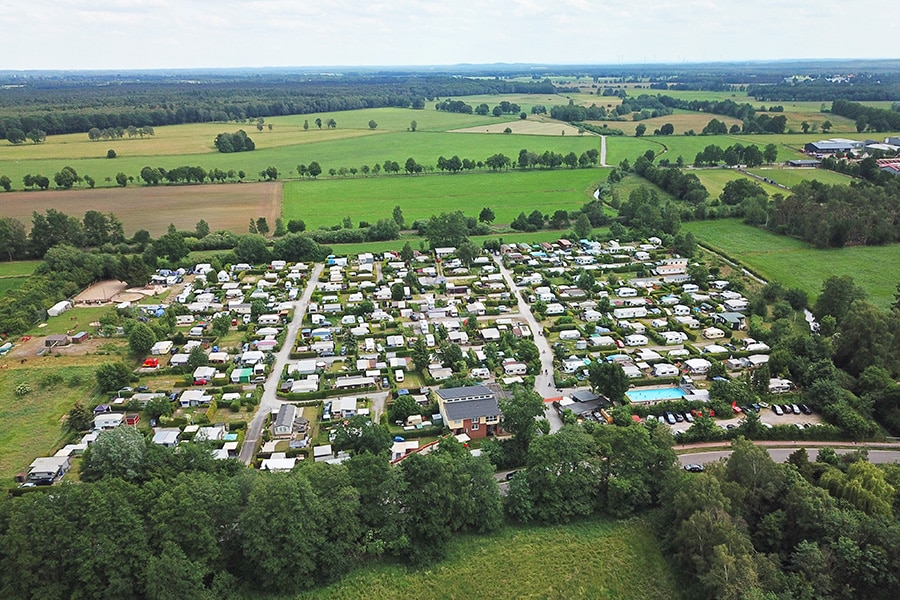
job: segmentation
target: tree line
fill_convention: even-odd
[[[841,456],[826,448],[812,461],[805,449],[796,450],[785,464],[775,464],[765,450],[743,439],[733,442],[732,453],[726,462],[707,465],[706,473],[675,476],[663,485],[659,532],[666,550],[674,557],[687,595],[694,598],[724,599],[773,598],[814,598],[824,600],[860,598],[886,599],[894,597],[897,584],[896,568],[900,563],[897,486],[900,482],[900,467],[867,463],[864,451]]]
[[[0,139],[9,139],[9,131],[43,131],[47,135],[125,128],[135,123],[148,127],[189,123],[254,121],[260,117],[340,111],[383,107],[424,108],[424,101],[439,97],[509,93],[532,94],[554,94],[556,89],[549,81],[521,82],[459,78],[447,76],[389,76],[348,75],[340,78],[294,75],[263,77],[252,76],[206,77],[203,82],[187,83],[166,78],[141,77],[143,81],[118,81],[112,87],[104,77],[69,78],[54,83],[33,79],[6,90],[0,102]]]
[[[173,451],[157,446],[129,427],[103,433],[84,456],[81,484],[55,487],[52,494],[35,492],[0,501],[0,566],[0,589],[5,597],[168,598],[237,598],[250,589],[271,593],[291,593],[341,579],[353,567],[385,556],[403,564],[422,565],[440,559],[453,535],[489,533],[502,525],[502,504],[492,467],[486,458],[475,458],[454,439],[443,441],[430,455],[412,455],[395,468],[388,463],[386,448],[391,442],[386,426],[372,425],[355,442],[354,456],[342,466],[306,461],[290,473],[269,474],[249,471],[235,460],[214,461],[206,444],[186,444]]]
[[[813,79],[787,82],[781,81],[770,84],[753,84],[747,87],[748,94],[761,101],[816,101],[827,102],[836,100],[857,102],[864,101],[887,101],[900,99],[900,77],[895,73],[857,73],[852,82],[842,81],[830,81],[824,76]]]
[[[884,185],[878,186],[854,184],[850,185],[828,185],[815,181],[804,181],[794,187],[788,197],[776,197],[770,209],[767,228],[779,233],[795,236],[821,248],[829,247],[834,248],[849,245],[881,245],[900,241],[900,181],[891,176]]]
[[[862,105],[857,102],[841,99],[832,101],[831,112],[838,115],[854,120],[858,132],[872,131],[879,132],[900,131],[900,112],[892,109],[886,109]],[[900,96],[900,92],[897,97],[887,99],[895,100]]]

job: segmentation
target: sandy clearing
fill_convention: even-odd
[[[578,129],[568,124],[553,120],[536,118],[538,120],[522,120],[510,122],[502,122],[485,126],[479,126],[453,130],[452,133],[480,133],[503,134],[506,128],[512,129],[512,134],[525,135],[540,135],[547,136],[578,135]]]

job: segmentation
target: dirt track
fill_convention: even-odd
[[[256,183],[115,188],[16,192],[0,194],[0,214],[18,219],[30,230],[33,210],[42,213],[51,208],[61,211],[80,220],[86,211],[95,210],[105,213],[112,212],[122,221],[127,237],[140,229],[146,229],[154,237],[164,234],[169,224],[173,223],[180,230],[193,230],[199,219],[206,219],[212,231],[223,230],[246,233],[250,218],[266,217],[271,230],[281,213],[282,188],[280,182]]]

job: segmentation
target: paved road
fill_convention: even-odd
[[[555,387],[553,375],[553,354],[549,344],[543,334],[543,328],[533,315],[528,304],[523,299],[520,289],[516,286],[511,272],[503,265],[502,260],[498,255],[494,259],[509,288],[517,299],[519,316],[527,323],[532,332],[534,342],[541,352],[541,372],[535,376],[535,389],[544,399],[560,396]],[[558,431],[562,426],[562,420],[549,402],[545,406],[545,416],[551,424],[551,432]]]
[[[261,435],[263,425],[268,414],[282,404],[276,395],[281,375],[288,360],[298,334],[311,297],[324,265],[318,262],[312,270],[304,292],[298,301],[293,302],[294,311],[292,320],[288,326],[288,331],[281,349],[275,356],[275,360],[267,380],[264,385],[264,392],[255,414],[249,425],[239,456],[241,461],[249,465],[252,460]]]
[[[715,462],[729,457],[733,451],[727,450],[721,450],[684,454],[679,455],[680,465],[693,464],[703,464]],[[895,463],[900,462],[900,450],[868,450],[869,461],[876,464]],[[767,451],[775,462],[786,462],[788,458],[798,447],[788,448],[768,448]],[[811,460],[814,460],[820,449],[819,447],[811,447],[801,446],[806,448]],[[835,448],[835,453],[844,454],[854,451],[854,448]]]

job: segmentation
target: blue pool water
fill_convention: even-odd
[[[684,391],[678,387],[667,387],[669,388],[645,389],[637,389],[626,392],[626,396],[633,402],[647,402],[678,399],[685,396]]]

